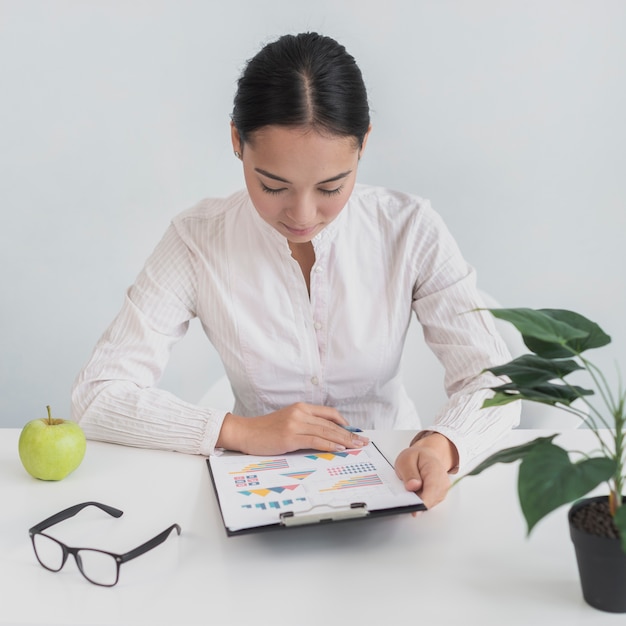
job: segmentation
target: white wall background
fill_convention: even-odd
[[[229,2],[177,0],[0,0],[0,426],[17,426],[44,413],[49,403],[60,417],[69,415],[69,391],[74,378],[99,336],[120,308],[123,295],[174,214],[208,195],[226,195],[243,184],[239,163],[231,154],[228,123],[235,83],[244,62],[264,43],[286,32],[316,30],[340,39],[359,62],[369,89],[374,129],[361,169],[360,181],[394,187],[430,198],[457,238],[468,260],[478,268],[480,284],[505,306],[570,307],[599,322],[614,338],[608,353],[597,352],[597,361],[613,370],[615,359],[626,365],[626,290],[624,286],[626,215],[626,2],[619,0],[233,0]],[[162,385],[193,402],[222,372],[218,359],[195,325],[174,353]]]

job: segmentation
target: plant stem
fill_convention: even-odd
[[[613,457],[613,452],[600,436],[598,432],[598,424],[594,416],[600,421],[605,428],[610,429],[610,426],[598,409],[568,381],[562,376],[558,377],[577,397],[581,401],[589,408],[588,412],[576,408],[571,405],[563,405],[559,407],[565,411],[578,416],[587,424],[599,443],[601,449],[606,456]],[[576,356],[580,358],[586,371],[591,377],[597,388],[600,388],[599,384],[587,366],[590,363],[584,359],[578,352]],[[607,402],[606,397],[601,393],[603,401]]]
[[[610,396],[610,390],[608,397],[605,392],[608,387],[606,380],[601,371],[589,361],[583,357],[580,353],[574,353],[581,361],[585,370],[592,380],[599,392],[602,399],[609,410],[613,414],[615,410],[613,400]],[[610,429],[611,427],[605,419],[600,411],[588,400],[586,396],[582,395],[567,381],[563,377],[559,377],[562,382],[565,383],[590,410],[587,417],[591,422],[591,426],[594,431],[598,428],[597,424],[591,413],[595,415],[605,428]],[[594,370],[598,372],[601,378],[601,381],[594,375]]]
[[[611,413],[615,414],[616,408],[614,398],[612,397],[610,387],[606,379],[601,370],[590,361],[580,355],[578,355],[599,391],[605,404],[609,409]]]
[[[613,418],[613,427],[604,417],[601,411],[583,395],[578,392],[564,377],[560,377],[561,381],[567,385],[589,409],[589,413],[583,417],[584,421],[588,422],[605,456],[614,460],[616,464],[616,471],[608,482],[609,494],[609,505],[611,514],[615,515],[617,510],[622,504],[622,495],[624,487],[624,426],[626,419],[624,408],[626,401],[626,395],[623,391],[620,376],[619,402],[616,404],[605,376],[600,369],[577,352],[575,356],[580,359],[586,372],[590,376],[606,407]],[[598,423],[596,419],[608,430],[612,432],[613,449],[603,440],[598,431]],[[575,414],[579,411],[570,405],[564,409]],[[585,414],[581,411],[581,417]]]
[[[615,512],[622,504],[623,486],[624,452],[624,423],[625,419],[624,410],[624,396],[622,396],[616,409],[614,414],[614,418],[616,430],[614,435],[615,449],[615,459],[617,466],[614,481],[614,500],[613,507]]]
[[[605,376],[600,369],[591,362],[581,356],[581,360],[595,383],[605,404],[614,418],[614,431],[613,436],[614,448],[613,453],[616,464],[616,470],[612,482],[610,502],[611,512],[613,516],[622,504],[622,497],[624,485],[624,425],[625,421],[624,408],[624,396],[622,392],[620,383],[619,400],[616,404]],[[601,417],[601,421],[610,430],[605,420]]]

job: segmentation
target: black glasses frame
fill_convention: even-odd
[[[63,568],[69,555],[72,555],[81,574],[91,583],[100,586],[111,587],[118,583],[121,564],[134,559],[164,542],[174,529],[179,536],[182,528],[177,524],[173,524],[161,533],[130,551],[122,554],[97,549],[82,547],[71,547],[42,531],[58,523],[74,516],[88,506],[95,506],[112,516],[118,518],[123,515],[123,511],[101,503],[91,501],[75,505],[51,516],[29,529],[29,533],[37,559],[42,566],[49,571],[58,572]],[[104,554],[113,557],[116,563],[116,574],[114,582],[108,584],[92,580],[83,569],[82,561],[79,554],[80,550],[87,550]],[[58,568],[52,568],[43,563],[38,554],[35,543],[35,537],[39,534],[57,543],[62,548],[62,561]]]

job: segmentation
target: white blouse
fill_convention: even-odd
[[[176,217],[128,292],[122,310],[97,344],[91,358],[77,378],[72,392],[73,414],[89,438],[208,455],[214,452],[225,411],[192,405],[157,387],[173,344],[184,336],[190,320],[196,316],[221,357],[235,396],[234,414],[245,416],[263,415],[299,401],[336,407],[351,425],[367,429],[419,429],[418,414],[402,385],[400,366],[402,351],[412,311],[423,326],[426,341],[445,367],[445,385],[449,398],[430,429],[443,433],[457,446],[462,463],[487,449],[519,420],[518,402],[503,408],[481,409],[487,386],[498,380],[481,372],[485,367],[507,361],[510,356],[488,313],[471,312],[482,305],[472,268],[465,262],[443,222],[426,200],[381,188],[357,185],[340,215],[313,239],[315,259],[310,278],[310,296],[298,262],[293,259],[286,239],[258,216],[245,190],[224,199],[207,199]]]

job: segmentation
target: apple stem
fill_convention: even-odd
[[[45,408],[47,408],[48,418],[48,424],[52,425],[53,423],[51,413],[51,408],[49,405]]]

